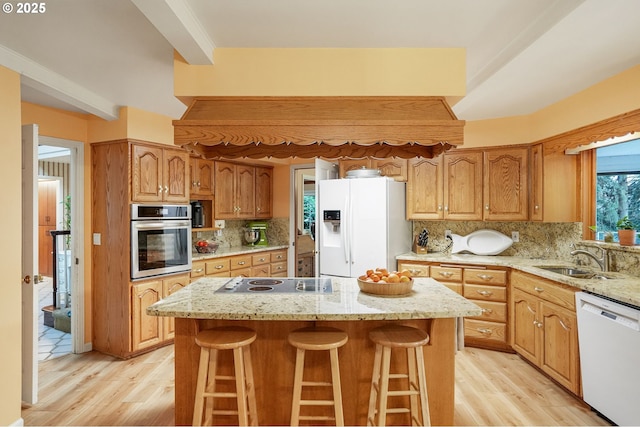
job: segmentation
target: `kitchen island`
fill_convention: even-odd
[[[391,322],[422,328],[430,334],[430,341],[425,350],[425,361],[432,425],[449,425],[453,424],[456,338],[456,319],[467,316],[478,316],[481,312],[479,307],[430,278],[416,279],[411,294],[399,297],[380,297],[360,292],[356,279],[333,279],[331,293],[306,292],[286,293],[215,293],[228,282],[229,278],[202,278],[148,308],[148,315],[175,317],[175,425],[187,425],[191,423],[199,356],[199,348],[195,342],[195,336],[199,330],[230,324],[250,327],[257,331],[258,338],[252,345],[252,356],[256,387],[259,423],[263,425],[289,425],[295,357],[295,349],[287,343],[287,333],[298,328],[316,325],[337,327],[348,333],[349,341],[339,352],[345,420],[346,425],[366,425],[374,347],[367,337],[372,328]],[[328,356],[322,352],[309,352],[306,364],[305,378],[325,378],[328,373]],[[404,414],[397,414],[389,418],[388,423],[407,424]],[[236,423],[234,419],[218,420],[223,424]],[[230,360],[223,360],[221,364],[230,366]],[[395,363],[404,363],[399,356]]]

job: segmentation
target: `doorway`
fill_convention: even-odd
[[[292,201],[291,230],[293,253],[293,266],[290,266],[293,270],[295,277],[315,277],[316,272],[315,267],[315,212],[316,206],[315,199],[316,195],[315,186],[315,169],[314,165],[297,165],[292,167]]]
[[[39,136],[38,151],[38,220],[39,244],[38,258],[39,271],[44,280],[38,285],[38,361],[43,361],[71,353],[80,353],[86,351],[84,344],[84,291],[81,278],[83,274],[83,239],[84,148],[83,143],[44,136]]]

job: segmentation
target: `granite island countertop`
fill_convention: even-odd
[[[200,279],[147,308],[147,314],[155,316],[201,319],[256,320],[389,320],[442,318],[452,318],[481,315],[481,308],[431,278],[415,278],[412,292],[406,296],[386,297],[366,294],[360,291],[356,279],[332,278],[333,293],[293,293],[223,294],[214,292],[228,282],[230,278],[217,278],[211,277]]]
[[[579,265],[552,259],[535,259],[511,256],[483,256],[467,254],[433,253],[421,254],[410,252],[396,256],[396,260],[434,262],[467,265],[471,266],[475,265],[496,266],[508,267],[578,288],[585,291],[604,296],[633,305],[640,306],[640,278],[631,275],[618,272],[602,272],[589,266]],[[569,266],[596,273],[601,273],[610,278],[606,279],[595,279],[575,278],[539,268],[541,266]]]

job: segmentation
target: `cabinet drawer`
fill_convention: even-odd
[[[465,337],[468,338],[481,339],[487,341],[492,341],[502,343],[507,343],[506,330],[506,324],[479,320],[468,319],[464,319],[464,325]]]
[[[248,254],[250,255],[239,255],[231,257],[230,258],[230,268],[231,270],[242,269],[249,267],[251,267],[252,263],[252,255]]]
[[[470,299],[477,300],[497,301],[506,302],[506,287],[502,287],[487,285],[489,286],[483,285],[465,284],[464,289],[463,296]]]
[[[512,286],[523,291],[547,301],[569,309],[575,311],[575,294],[579,289],[559,283],[540,278],[535,276],[531,276],[521,272],[512,271]]]
[[[462,284],[458,283],[443,283],[443,285],[457,293],[461,295],[462,295],[463,291],[463,289]]]
[[[192,262],[192,269],[190,275],[191,278],[195,278],[202,277],[205,275],[205,262],[203,261]]]
[[[406,270],[405,269],[409,271],[412,277],[429,277],[429,265],[420,264],[414,263],[398,262],[398,271]]]
[[[265,265],[253,266],[251,269],[251,277],[270,277],[271,275],[271,265],[269,264],[263,264]]]
[[[271,261],[270,254],[266,252],[256,254],[252,256],[251,266],[258,266],[266,264],[269,264]]]
[[[246,277],[251,277],[253,276],[252,267],[247,267],[245,268],[244,268],[232,270],[230,272],[231,277],[239,277],[237,276]]]
[[[439,281],[449,281],[462,282],[462,268],[454,267],[430,266],[430,276],[435,279]]]
[[[506,323],[507,319],[507,306],[506,302],[480,301],[474,299],[474,303],[481,307],[483,312],[481,316],[472,317],[475,319],[491,321],[502,322]]]
[[[221,259],[216,259],[208,261],[205,261],[205,271],[206,275],[210,275],[224,272],[228,272],[230,269],[230,262],[229,258],[225,258]]]
[[[464,279],[465,283],[469,283],[491,285],[506,285],[507,279],[507,272],[502,270],[473,269],[465,268],[464,271]]]
[[[287,253],[286,249],[281,251],[277,251],[271,252],[270,256],[270,260],[272,263],[276,262],[285,261],[287,260]]]
[[[271,263],[271,274],[274,275],[282,273],[286,275],[287,273],[287,263],[285,262],[279,262],[275,263]]]

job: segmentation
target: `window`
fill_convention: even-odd
[[[627,215],[634,224],[640,224],[640,139],[596,149],[596,170],[597,174],[596,193],[596,221],[597,239],[602,241],[605,232],[613,232],[615,242],[617,239],[617,231],[616,224],[619,219]]]

